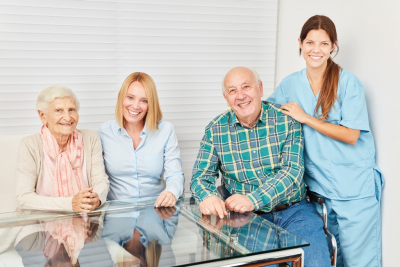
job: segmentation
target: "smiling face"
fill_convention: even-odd
[[[301,43],[301,39],[299,39],[299,44],[302,51],[303,56],[306,61],[307,68],[316,69],[325,69],[327,65],[327,61],[330,57],[330,53],[334,50],[335,44],[330,40],[329,36],[325,30],[320,29],[318,30],[313,30],[309,31],[305,39]]]
[[[132,124],[139,124],[140,126],[144,126],[144,119],[147,113],[148,107],[148,101],[145,89],[141,83],[137,81],[130,83],[125,98],[123,102],[123,115],[125,123]]]
[[[57,98],[48,105],[46,112],[38,111],[41,120],[43,124],[47,126],[51,133],[55,136],[57,140],[67,138],[71,135],[76,128],[79,118],[75,102],[72,98],[68,97],[61,98]]]
[[[261,110],[261,98],[263,94],[263,87],[261,82],[257,82],[254,73],[250,69],[242,67],[237,67],[228,72],[224,80],[225,91],[224,96],[228,105],[234,112],[240,122],[248,127],[252,127],[258,118]]]

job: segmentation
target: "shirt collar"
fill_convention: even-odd
[[[122,128],[118,125],[120,124],[117,124],[117,128],[118,132],[124,135],[129,136],[129,135],[126,130],[125,128]],[[146,126],[145,124],[144,127],[141,133],[140,132],[140,137],[146,136],[147,135],[147,131]]]
[[[268,108],[267,104],[262,101],[261,102],[261,110],[260,115],[256,124],[255,123],[255,127],[258,123],[258,122],[262,122],[265,123],[266,121],[266,112]],[[230,115],[231,113],[230,120],[230,124],[233,125],[238,124],[242,125],[241,124],[236,115],[233,111],[234,110],[230,109]]]

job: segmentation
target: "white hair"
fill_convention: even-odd
[[[36,109],[37,111],[41,111],[45,113],[47,111],[49,104],[57,98],[60,98],[69,97],[74,100],[76,106],[76,110],[79,111],[80,104],[76,96],[72,91],[72,90],[67,87],[58,85],[54,85],[44,89],[39,93],[36,104]]]
[[[259,75],[255,69],[246,67],[241,67],[244,68],[245,68],[251,71],[253,74],[255,78],[256,82],[256,86],[258,87],[260,82],[261,82],[260,76]],[[225,76],[222,81],[222,92],[225,96],[225,91],[226,89],[224,83],[224,82],[226,75]],[[232,70],[231,68],[230,72]],[[236,66],[235,68],[237,68]]]

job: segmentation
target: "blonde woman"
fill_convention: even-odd
[[[141,198],[146,197],[159,196],[154,206],[159,207],[163,206],[168,207],[173,207],[184,189],[184,176],[182,170],[178,141],[172,124],[162,120],[162,113],[160,108],[155,84],[152,78],[146,73],[136,72],[129,75],[123,83],[119,92],[116,108],[116,120],[107,122],[101,125],[99,132],[103,147],[103,154],[106,171],[109,176],[110,184],[110,190],[107,199],[114,200],[135,197]],[[162,174],[166,184],[166,187],[162,181]]]

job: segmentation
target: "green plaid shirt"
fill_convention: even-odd
[[[250,128],[241,125],[233,111],[229,110],[217,117],[206,127],[204,136],[201,142],[199,152],[193,170],[191,184],[191,190],[198,203],[211,196],[218,196],[215,183],[221,171],[227,190],[232,194],[240,194],[248,196],[253,203],[256,210],[269,212],[278,204],[300,201],[305,198],[305,185],[303,179],[304,168],[303,163],[303,138],[301,124],[290,117],[283,114],[280,109],[280,105],[262,102],[262,110],[256,125]]]
[[[301,245],[305,243],[302,239],[273,224],[260,216],[254,215],[250,222],[245,225],[238,227],[234,227],[225,225],[218,231],[233,240],[237,240],[237,243],[251,252],[251,253],[275,250],[281,248],[286,248]],[[200,224],[198,224],[201,236],[203,237],[203,243],[206,248],[220,258],[223,258],[236,255],[242,255],[240,252],[236,251],[231,252],[226,243],[208,231],[204,230]]]

